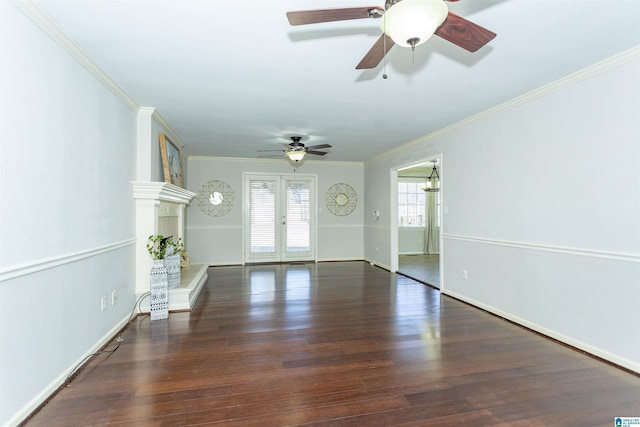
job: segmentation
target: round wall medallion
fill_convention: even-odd
[[[212,180],[202,185],[197,195],[197,199],[198,205],[202,212],[208,215],[216,217],[227,214],[233,208],[234,193],[231,187],[225,182],[216,180]]]
[[[350,185],[343,183],[338,183],[329,188],[325,196],[325,204],[331,213],[338,216],[345,216],[350,214],[354,210],[357,205],[357,196],[355,190]]]

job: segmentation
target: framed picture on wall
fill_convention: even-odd
[[[184,179],[180,151],[178,147],[164,134],[160,133],[159,137],[160,147],[163,169],[164,178],[165,182],[173,184],[182,188],[184,188]]]

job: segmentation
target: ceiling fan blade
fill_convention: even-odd
[[[392,39],[384,34],[382,34],[372,47],[362,59],[355,69],[368,69],[375,68],[389,51],[393,47],[394,43]]]
[[[469,21],[459,16],[449,12],[444,24],[436,30],[435,34],[448,41],[471,52],[475,52],[497,36],[495,33]]]
[[[284,152],[287,150],[276,149],[272,149],[270,150],[257,150],[257,152],[276,152],[274,151],[280,152]]]
[[[327,152],[316,151],[310,150],[306,150],[307,154],[319,155],[323,156],[327,154]]]
[[[328,144],[321,144],[320,145],[316,145],[305,147],[309,150],[322,149],[328,148],[331,148],[332,146]]]
[[[378,6],[369,6],[367,7],[361,7],[311,10],[299,11],[290,11],[286,13],[291,26],[346,20],[370,18],[382,16],[384,9]]]

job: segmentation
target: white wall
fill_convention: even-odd
[[[365,218],[365,255],[382,264],[391,264],[392,253],[383,253],[381,247],[393,247],[389,207],[393,204],[389,197],[391,170],[414,163],[416,158],[427,158],[442,153],[442,207],[447,212],[443,217],[443,292],[480,306],[634,370],[640,371],[640,210],[640,123],[639,49],[638,48],[434,135],[365,166],[365,180],[375,188],[367,188],[365,210],[380,209],[383,214],[378,224]]]
[[[414,163],[420,152],[427,158],[443,153],[443,205],[450,213],[444,216],[443,291],[515,320],[640,372],[640,285],[640,183],[637,166],[640,160],[638,53],[631,57],[551,88],[449,130],[444,133],[367,165],[306,161],[299,172],[318,175],[319,225],[318,260],[367,258],[388,266],[397,249],[392,238],[391,170]],[[128,318],[134,303],[134,205],[130,181],[138,179],[136,160],[140,138],[135,107],[117,96],[10,3],[0,2],[0,237],[0,425],[12,425],[26,416],[64,380],[69,370],[113,335]],[[183,158],[188,190],[196,192],[207,180],[220,179],[230,183],[236,192],[236,207],[225,217],[215,218],[202,214],[194,201],[188,209],[187,245],[194,262],[221,264],[242,262],[242,172],[292,173],[287,161],[262,162],[242,159]],[[347,217],[333,217],[321,203],[325,190],[339,181],[351,184],[358,194],[358,209]],[[162,180],[153,146],[165,124],[155,117],[144,131],[151,155],[144,172],[153,179]],[[100,298],[118,289],[118,304],[100,311]],[[474,179],[490,170],[484,182]],[[374,219],[371,211],[380,210],[380,219]],[[466,281],[459,272],[468,270]]]
[[[188,162],[189,166],[188,190],[197,193],[202,185],[212,180],[220,180],[230,185],[234,192],[235,200],[232,210],[226,216],[214,217],[204,214],[198,207],[197,200],[193,200],[187,209],[187,248],[192,262],[210,265],[239,264],[243,262],[242,206],[243,196],[243,172],[270,174],[294,174],[293,167],[284,158],[280,160],[191,157]],[[318,224],[317,261],[363,259],[363,214],[362,201],[364,185],[363,176],[363,165],[359,163],[305,160],[296,173],[317,175]],[[357,207],[349,216],[336,216],[330,213],[324,204],[324,194],[335,183],[346,183],[352,186],[356,192],[359,200]]]
[[[424,254],[424,242],[425,228],[419,227],[398,227],[398,254]]]
[[[0,135],[0,340],[0,425],[12,425],[25,417],[62,382],[72,368],[106,339],[114,334],[128,317],[134,304],[134,204],[130,182],[135,179],[136,114],[127,103],[116,96],[10,2],[0,2]],[[118,304],[110,306],[111,290],[118,290]],[[108,296],[106,311],[100,311],[101,296]]]

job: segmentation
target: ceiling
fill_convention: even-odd
[[[361,6],[384,6],[384,0],[33,0],[107,75],[141,106],[156,108],[181,139],[188,155],[257,158],[266,156],[256,150],[281,148],[291,135],[302,135],[305,145],[330,144],[329,154],[323,157],[307,156],[326,161],[366,161],[640,44],[640,2],[636,0],[466,0],[448,4],[450,11],[497,33],[497,37],[474,54],[434,36],[413,51],[396,45],[376,69],[355,70],[357,64],[381,34],[378,20],[366,19],[292,27],[286,19],[286,11]]]

